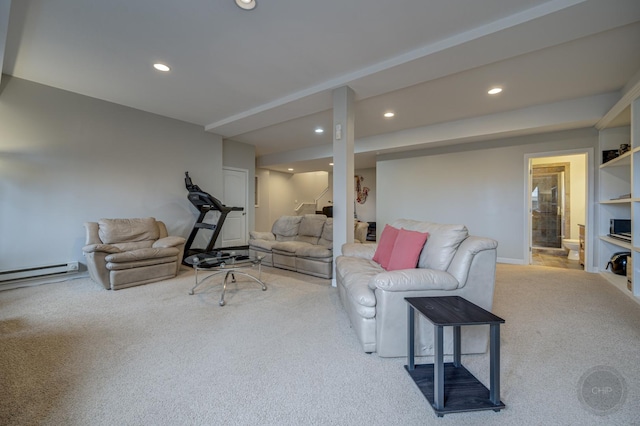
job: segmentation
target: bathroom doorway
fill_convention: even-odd
[[[560,164],[543,164],[533,165],[531,201],[532,199],[532,248],[541,248],[562,249],[562,240],[565,234],[565,228],[570,226],[570,162]]]
[[[580,227],[587,224],[588,169],[587,164],[587,153],[570,154],[541,156],[528,158],[528,236],[529,264],[575,269],[584,269],[584,256],[577,261],[579,243]]]

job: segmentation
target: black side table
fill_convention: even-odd
[[[449,413],[458,412],[489,410],[499,411],[506,406],[500,400],[500,339],[499,326],[506,321],[459,296],[446,296],[444,297],[423,297],[405,298],[408,304],[408,359],[405,368],[439,417]],[[490,389],[487,388],[461,364],[461,326],[487,324],[490,328]],[[415,365],[415,321],[415,309],[434,325],[434,364]],[[443,363],[443,326],[453,326],[454,350],[452,363]]]

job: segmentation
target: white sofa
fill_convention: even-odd
[[[465,225],[450,225],[401,219],[391,224],[395,228],[423,232],[427,232],[429,236],[420,253],[417,268],[387,271],[372,259],[378,244],[344,244],[341,256],[336,257],[336,280],[340,298],[364,351],[369,353],[375,352],[382,357],[403,357],[407,355],[407,304],[404,297],[447,296],[458,295],[487,310],[492,308],[495,279],[497,242],[493,239],[470,236]],[[462,353],[484,353],[487,349],[489,328],[484,326],[462,326]],[[416,356],[433,355],[433,325],[419,315],[416,315]],[[452,354],[452,329],[448,326],[445,330],[445,354]]]

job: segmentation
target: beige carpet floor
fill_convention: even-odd
[[[227,292],[227,306],[219,307],[220,285],[209,286],[193,296],[187,295],[195,277],[185,269],[176,279],[117,291],[107,291],[87,278],[0,292],[0,425],[477,425],[640,425],[640,306],[595,274],[536,266],[499,265],[493,312],[507,320],[501,330],[502,399],[507,408],[498,413],[492,411],[452,414],[438,419],[404,369],[405,359],[385,359],[363,353],[330,281],[268,268],[262,275],[269,288],[264,292],[252,281],[241,281]],[[581,380],[589,371],[600,366],[614,369],[622,378],[624,397],[611,412],[599,413],[580,400]],[[488,377],[488,354],[463,356],[463,364],[486,384]]]

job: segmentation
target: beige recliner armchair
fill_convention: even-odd
[[[131,219],[101,219],[97,222],[86,222],[86,245],[83,249],[90,277],[95,281],[101,284],[107,289],[115,290],[176,277],[180,267],[186,240],[182,237],[168,236],[166,225],[153,217]]]

